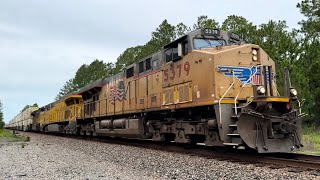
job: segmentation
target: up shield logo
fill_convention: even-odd
[[[218,68],[218,72],[222,73],[226,76],[229,77],[233,77],[233,76],[237,79],[242,83],[246,83],[250,84],[259,85],[261,84],[260,75],[261,75],[260,71],[260,67],[252,66],[251,68],[247,67],[228,66],[222,66],[218,65],[217,68]]]

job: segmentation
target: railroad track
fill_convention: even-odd
[[[116,144],[132,146],[142,148],[146,148],[156,150],[179,153],[202,157],[209,159],[214,159],[235,162],[246,164],[259,164],[263,166],[269,166],[273,168],[283,168],[288,167],[295,168],[293,171],[297,172],[309,170],[317,170],[320,174],[320,156],[300,154],[296,153],[279,153],[265,154],[249,153],[244,150],[237,150],[228,148],[220,147],[211,147],[199,145],[193,146],[188,146],[180,144],[175,143],[171,143],[165,144],[148,140],[122,139],[124,138],[97,137],[93,137],[83,136],[85,137],[70,135],[62,134],[52,134],[50,135],[61,136],[68,138],[72,138],[84,140]],[[27,134],[31,132],[25,133]]]
[[[299,167],[303,169],[311,169],[320,170],[320,156],[310,155],[294,153],[284,153],[282,154],[271,154],[264,157],[263,156],[263,161],[265,161],[271,163],[275,162],[276,163],[280,165],[290,166],[295,167]]]

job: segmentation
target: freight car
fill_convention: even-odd
[[[31,114],[38,109],[38,107],[34,107],[32,106],[27,108],[22,111],[11,120],[6,127],[6,128],[11,129],[27,131],[29,131],[32,129],[33,121],[33,117]]]
[[[235,33],[214,29],[205,28],[193,31],[164,46],[161,50],[127,67],[115,75],[92,83],[59,101],[39,110],[35,116],[42,131],[49,131],[89,135],[150,139],[167,142],[172,141],[179,143],[203,143],[208,146],[217,146],[244,147],[254,149],[260,153],[283,152],[290,152],[302,146],[300,139],[302,116],[300,102],[297,97],[297,92],[291,85],[288,72],[284,71],[284,96],[279,95],[275,78],[275,63],[262,48],[257,45],[244,43]],[[69,107],[75,111],[70,117],[66,112]],[[299,104],[296,108],[293,104]],[[59,115],[59,111],[64,113]]]

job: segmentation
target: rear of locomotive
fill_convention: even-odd
[[[260,153],[283,152],[290,152],[302,146],[301,141],[301,123],[303,115],[301,112],[300,102],[297,97],[297,91],[291,86],[288,72],[285,70],[284,96],[280,95],[276,85],[275,64],[265,51],[257,45],[241,43],[237,35],[228,32],[224,32],[217,30],[203,30],[202,33],[212,38],[214,43],[216,41],[226,45],[219,45],[215,47],[211,47],[195,48],[195,53],[212,62],[209,69],[214,71],[207,74],[213,76],[206,79],[213,81],[212,97],[214,98],[214,105],[216,120],[216,125],[219,132],[219,136],[224,145],[236,147],[243,146],[257,150]],[[210,44],[205,46],[211,46],[212,42],[205,40],[204,44]],[[300,105],[295,109],[293,104]],[[195,42],[193,45],[198,46]],[[238,43],[232,43],[233,41]]]

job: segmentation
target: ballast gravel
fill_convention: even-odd
[[[260,165],[236,163],[183,154],[130,146],[69,138],[33,133],[23,133],[31,138],[31,142],[8,143],[0,145],[0,179],[78,179],[82,180],[101,179],[128,179],[132,180],[139,179],[237,179],[304,179],[308,180],[313,179],[320,179],[320,176],[315,175],[317,172],[312,171],[292,172],[287,168],[275,169]]]

